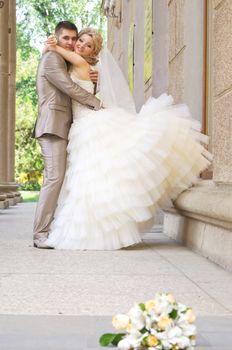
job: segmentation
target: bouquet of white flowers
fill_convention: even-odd
[[[102,346],[113,345],[117,346],[120,350],[140,349],[157,350],[194,350],[196,335],[195,316],[192,311],[192,309],[176,301],[172,295],[167,293],[161,293],[156,295],[154,299],[148,300],[147,302],[139,304],[135,304],[127,314],[119,314],[114,316],[112,321],[113,325],[116,329],[125,331],[125,333],[113,334],[105,334],[101,336],[100,343]]]

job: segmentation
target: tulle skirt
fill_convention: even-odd
[[[113,250],[132,245],[140,242],[142,226],[150,221],[158,208],[169,205],[179,194],[197,181],[199,175],[210,163],[211,156],[201,144],[207,142],[207,137],[199,133],[199,124],[190,117],[188,109],[185,105],[172,105],[172,98],[165,94],[157,99],[151,98],[143,107],[140,114],[135,115],[118,108],[100,110],[96,112],[85,109],[77,116],[71,128],[69,136],[67,169],[47,244],[57,249],[96,250]]]

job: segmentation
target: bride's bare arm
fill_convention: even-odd
[[[43,50],[43,53],[47,51],[55,51],[59,53],[65,60],[69,62],[74,66],[79,67],[84,65],[88,63],[81,57],[81,56],[74,52],[70,51],[67,50],[55,44],[57,42],[54,36],[50,36],[47,40],[46,44]]]
[[[57,45],[51,49],[59,53],[66,61],[70,62],[73,66],[77,66],[78,67],[82,66],[87,63],[81,56],[74,52],[70,51],[67,50]]]

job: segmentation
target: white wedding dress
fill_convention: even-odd
[[[120,108],[108,108],[95,112],[73,100],[73,122],[69,135],[67,170],[48,240],[46,243],[56,249],[97,250],[113,250],[139,243],[141,239],[142,225],[152,219],[156,210],[164,205],[170,204],[171,199],[175,199],[177,195],[197,181],[198,176],[209,164],[210,155],[199,142],[206,141],[206,137],[195,130],[197,122],[190,118],[188,108],[184,105],[172,105],[172,97],[164,94],[157,99],[152,98],[143,107],[139,114],[132,113]],[[72,72],[72,79],[78,84],[89,92],[93,92],[93,82],[80,80]]]

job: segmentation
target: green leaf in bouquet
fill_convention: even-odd
[[[140,333],[144,334],[148,331],[145,327],[139,331],[142,332]]]
[[[139,306],[143,312],[144,310],[145,312],[145,304],[144,303],[140,303]]]
[[[120,341],[124,338],[126,334],[124,333],[121,333],[117,334],[114,338],[112,342],[113,345],[117,346]]]
[[[169,317],[175,320],[177,317],[178,313],[177,309],[173,309],[169,314]]]
[[[100,337],[99,342],[101,346],[108,346],[112,344],[117,346],[117,345],[122,338],[126,335],[125,333],[115,334],[109,333],[105,333],[107,334],[104,334]]]
[[[99,342],[101,346],[107,346],[111,344],[112,344],[112,342],[115,336],[115,334],[107,333],[105,334],[104,334],[100,337]]]
[[[148,346],[148,337],[146,337],[142,339],[141,344],[143,346]]]

